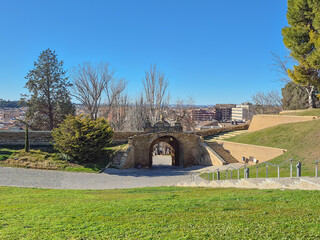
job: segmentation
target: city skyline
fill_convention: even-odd
[[[170,1],[90,1],[57,1],[53,3],[38,1],[12,1],[4,3],[0,11],[0,28],[4,37],[0,39],[0,80],[1,84],[0,97],[7,100],[18,100],[21,93],[28,93],[24,87],[26,82],[25,77],[42,51],[48,48],[56,51],[59,59],[65,62],[64,67],[66,71],[85,61],[98,62],[102,61],[109,62],[113,68],[117,70],[117,76],[129,80],[128,93],[132,100],[142,91],[142,77],[151,64],[158,64],[159,68],[166,73],[169,79],[169,89],[172,103],[178,98],[193,97],[196,105],[213,105],[219,103],[239,103],[251,100],[251,96],[258,91],[280,90],[284,83],[276,82],[277,74],[269,68],[272,63],[271,51],[276,51],[282,56],[288,54],[282,42],[281,29],[287,25],[286,16],[286,2],[273,0],[262,3],[254,1],[217,3],[210,1]]]

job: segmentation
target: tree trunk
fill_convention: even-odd
[[[49,110],[49,130],[52,131],[54,126],[53,120],[54,122],[53,117],[53,111],[51,103],[49,103],[48,112]]]
[[[307,86],[305,87],[308,94],[308,100],[309,108],[315,108],[315,102],[313,97],[314,91],[314,86]]]
[[[29,152],[30,149],[29,136],[28,124],[26,124],[25,127],[25,152]]]

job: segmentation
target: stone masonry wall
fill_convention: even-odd
[[[24,145],[25,143],[25,131],[16,131],[18,132],[10,131],[0,131],[0,145]],[[40,146],[50,145],[51,140],[52,142],[51,132],[49,131],[29,131],[29,135],[30,145],[33,146],[35,145]]]
[[[243,124],[241,125],[232,125],[227,127],[215,128],[203,130],[199,130],[194,132],[196,135],[204,137],[212,135],[214,135],[225,132],[240,130],[246,130],[250,127],[249,126],[248,124]]]
[[[0,131],[0,145],[24,145],[25,137],[25,131]],[[29,131],[30,142],[31,146],[34,145],[48,145],[52,142],[51,131]],[[228,131],[248,129],[248,125],[236,125],[234,126],[226,127],[210,129],[198,131],[193,132],[197,135],[204,137],[206,136]],[[116,142],[124,142],[128,141],[128,138],[139,135],[144,134],[141,130],[140,132],[114,132],[113,139]]]
[[[248,159],[251,157],[256,158],[259,162],[259,163],[270,160],[285,153],[287,151],[284,149],[267,147],[261,146],[253,145],[238,143],[231,142],[218,140],[217,143],[221,144],[223,148],[227,150],[234,157],[240,162],[242,162],[242,157],[244,157]],[[253,162],[249,162],[249,164],[254,164]]]
[[[25,131],[0,131],[0,145],[4,146],[5,145],[24,145],[25,143]],[[51,131],[29,131],[29,135],[30,143],[31,146],[46,146],[51,145],[52,140]],[[144,132],[114,132],[114,136],[113,137],[114,141],[119,142],[123,142],[128,141],[128,138],[132,136],[140,134]]]
[[[300,116],[280,115],[254,115],[249,128],[248,130],[251,132],[253,131],[257,131],[266,128],[276,126],[281,124],[298,122],[302,122],[311,121],[315,119],[319,119],[319,118],[312,116]]]
[[[196,161],[202,157],[201,154],[200,145],[202,141],[200,137],[194,134],[189,133],[175,132],[162,132],[158,133],[151,133],[140,135],[133,137],[131,144],[132,144],[134,153],[134,166],[140,166],[144,168],[149,167],[150,147],[153,141],[161,137],[167,136],[175,138],[179,143],[180,165],[184,167],[192,166],[196,164]]]

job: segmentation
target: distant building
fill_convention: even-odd
[[[193,109],[191,112],[192,117],[193,121],[198,122],[210,121],[214,121],[216,116],[216,113],[214,108],[212,111],[210,111],[202,109]]]
[[[13,131],[14,132],[23,130],[24,129],[20,126],[18,125],[14,125],[8,128],[9,131]]]
[[[254,114],[253,108],[252,104],[243,104],[239,105],[235,106],[237,107],[232,108],[232,120],[238,121],[240,122],[244,122],[250,120]]]
[[[230,121],[232,116],[232,108],[237,106],[235,105],[237,104],[217,104],[216,106],[215,104],[216,114],[216,120],[221,121]]]
[[[195,126],[196,131],[197,130],[201,130],[213,128],[218,128],[220,127],[217,120],[212,120],[214,121],[207,121],[201,122]]]
[[[21,114],[21,113],[20,109],[16,108],[2,108],[0,112],[0,116],[2,117],[4,122],[9,122],[15,118],[19,118]]]

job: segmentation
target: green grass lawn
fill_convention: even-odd
[[[56,170],[78,172],[89,172],[96,173],[104,169],[116,151],[126,146],[126,144],[122,144],[120,145],[114,145],[106,148],[105,154],[98,159],[93,159],[94,161],[92,163],[82,164],[72,162],[68,162],[60,153],[52,148],[54,147],[33,147],[28,153],[24,151],[23,146],[9,146],[0,148],[0,166],[29,168],[40,169]]]
[[[55,190],[0,187],[0,239],[320,239],[320,191],[280,190],[225,189],[185,188],[166,187],[119,190]]]
[[[315,166],[313,162],[320,158],[320,121],[318,120],[313,121],[297,123],[285,124],[261,130],[256,132],[248,133],[226,139],[224,140],[234,142],[265,146],[287,149],[288,151],[284,154],[268,162],[279,164],[291,158],[296,160],[302,162],[302,175],[307,176],[314,176]],[[289,163],[284,166],[281,169],[282,176],[289,176]],[[277,172],[277,167],[269,167],[270,176],[276,176]],[[262,175],[260,176],[265,176],[265,167],[261,167],[259,171]],[[255,175],[255,167],[249,170]]]

